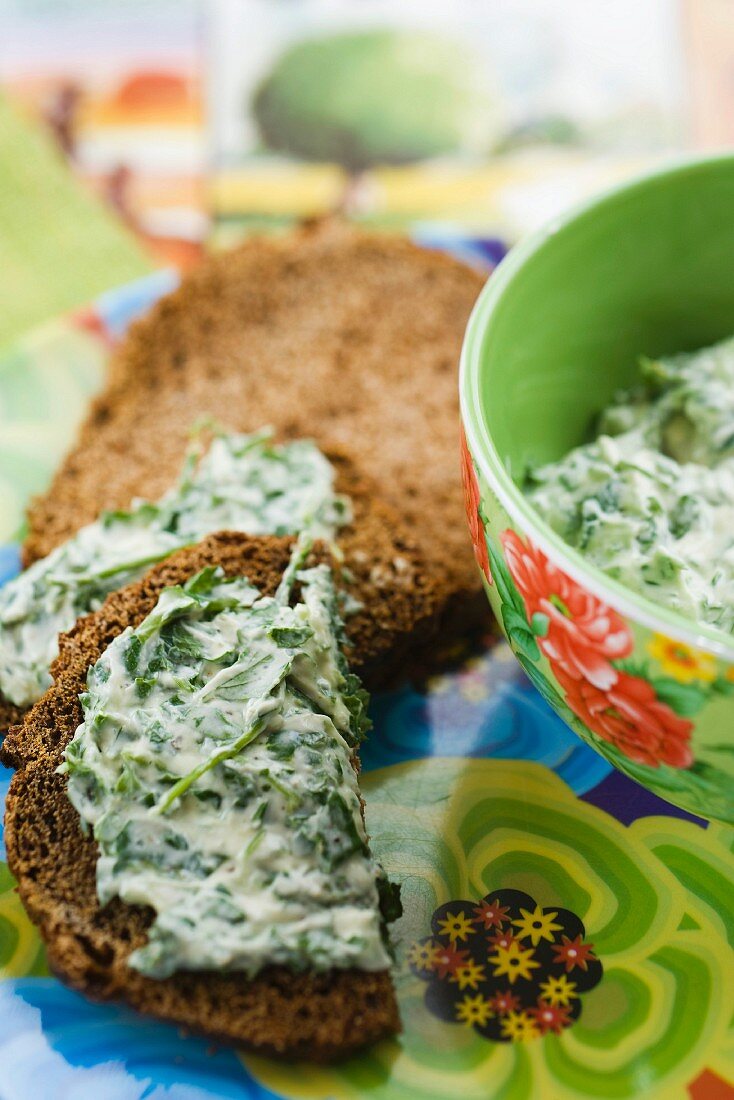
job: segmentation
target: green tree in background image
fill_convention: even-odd
[[[403,165],[450,154],[486,155],[497,140],[500,127],[499,101],[489,93],[485,66],[469,48],[434,34],[385,29],[335,34],[301,41],[284,51],[254,93],[252,108],[262,140],[268,148],[308,161],[334,163],[342,166],[348,177],[340,209],[352,212],[358,207],[364,173],[379,165]]]

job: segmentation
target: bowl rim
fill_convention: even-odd
[[[483,341],[498,303],[528,261],[559,233],[576,223],[594,216],[601,207],[613,205],[667,177],[681,176],[726,166],[734,172],[734,151],[701,156],[668,158],[665,163],[583,200],[530,234],[511,250],[492,273],[479,295],[469,319],[460,355],[459,390],[461,420],[473,460],[509,515],[521,531],[528,533],[547,557],[564,569],[572,579],[628,618],[675,641],[710,652],[730,663],[734,663],[734,641],[715,627],[696,623],[670,609],[659,607],[651,600],[607,576],[562,539],[540,516],[511,477],[495,446],[481,411],[480,389]]]

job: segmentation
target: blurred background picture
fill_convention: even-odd
[[[209,231],[204,187],[207,148],[205,108],[204,31],[203,7],[195,0],[2,0],[0,10],[6,10],[0,41],[0,80],[10,100],[27,119],[42,123],[68,165],[146,245],[153,257],[185,266]]]
[[[337,213],[370,225],[403,231],[491,267],[513,241],[570,203],[673,152],[723,145],[734,137],[734,23],[730,0],[455,0],[450,3],[378,0],[31,0],[0,0],[0,200],[4,201],[0,266],[24,264],[43,220],[47,247],[83,226],[79,260],[65,288],[49,287],[40,312],[54,312],[159,265],[187,268],[206,247],[223,247],[254,231],[279,231],[301,218]],[[37,319],[19,308],[24,324]]]
[[[468,0],[447,4],[378,0],[222,0],[212,8],[211,118],[213,142],[212,208],[219,239],[228,241],[244,230],[281,225],[299,217],[338,210],[370,223],[392,228],[452,226],[466,232],[514,236],[546,217],[558,204],[650,154],[681,147],[686,141],[684,107],[679,98],[683,62],[677,4],[667,0],[589,4],[583,0],[495,0],[481,4]]]

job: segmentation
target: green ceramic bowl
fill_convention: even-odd
[[[661,796],[697,814],[734,823],[734,638],[688,621],[631,592],[585,562],[542,521],[524,497],[518,484],[528,466],[557,459],[586,438],[593,418],[618,389],[634,380],[639,354],[657,355],[704,346],[734,333],[734,155],[677,164],[624,186],[553,223],[514,250],[495,272],[481,294],[469,324],[463,349],[460,388],[464,436],[464,477],[468,519],[488,597],[516,655],[535,685],[571,727],[613,764]]]

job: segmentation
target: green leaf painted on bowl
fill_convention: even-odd
[[[670,706],[677,714],[689,717],[698,713],[706,703],[708,692],[699,685],[681,683],[667,677],[650,677],[649,681],[659,698]]]

